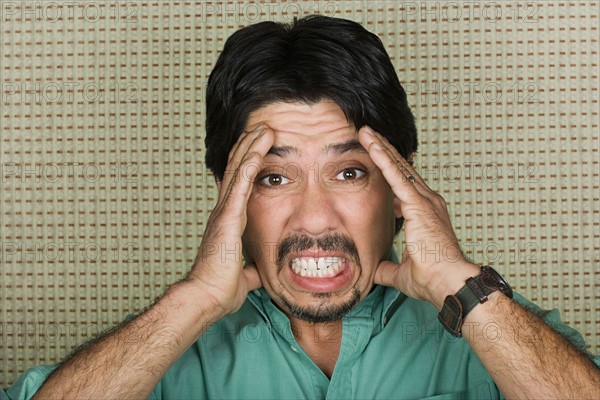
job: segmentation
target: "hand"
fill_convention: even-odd
[[[429,188],[425,182],[413,168],[384,137],[367,127],[362,127],[358,134],[359,140],[375,164],[379,167],[395,195],[395,206],[398,215],[404,217],[405,246],[401,263],[397,264],[390,261],[381,262],[375,274],[375,283],[393,287],[413,298],[426,299],[440,309],[446,296],[455,293],[461,288],[468,277],[477,275],[480,271],[479,267],[467,261],[464,257],[450,221],[445,200],[440,195]]]
[[[274,132],[265,124],[261,124],[251,131],[243,133],[230,152],[226,169],[222,182],[218,182],[219,194],[217,203],[207,222],[207,227],[197,257],[187,279],[199,284],[202,295],[208,296],[211,306],[221,311],[222,315],[236,311],[240,308],[250,291],[262,286],[255,264],[242,265],[242,237],[247,221],[246,209],[258,168],[274,141]]]

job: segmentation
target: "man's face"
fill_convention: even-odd
[[[247,259],[256,263],[263,286],[278,306],[287,313],[310,322],[325,322],[339,319],[368,294],[373,285],[374,274],[379,262],[389,256],[393,242],[395,218],[401,215],[394,211],[393,193],[381,173],[357,139],[356,128],[348,123],[342,111],[335,103],[323,101],[313,105],[301,103],[274,103],[257,110],[250,115],[246,129],[251,130],[263,121],[275,132],[274,145],[265,158],[253,188],[247,207],[247,226],[243,236],[244,250]]]

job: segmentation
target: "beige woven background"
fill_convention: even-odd
[[[476,261],[497,266],[515,288],[545,308],[559,307],[565,321],[582,331],[592,353],[600,352],[599,69],[599,6],[597,1],[402,2],[398,1],[260,2],[103,1],[33,2],[0,1],[0,69],[2,89],[0,128],[0,385],[7,385],[29,366],[57,361],[76,345],[150,303],[170,283],[178,279],[191,265],[215,196],[215,187],[203,164],[204,96],[208,75],[226,38],[241,26],[264,20],[291,21],[293,17],[314,13],[351,18],[379,35],[386,45],[419,123],[421,148],[416,163],[428,182],[445,196],[464,250]]]

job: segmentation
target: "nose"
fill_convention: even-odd
[[[290,220],[291,229],[295,232],[305,234],[316,237],[337,230],[340,224],[340,220],[338,212],[336,212],[336,193],[321,183],[320,180],[308,182],[296,198],[296,202],[293,213]]]

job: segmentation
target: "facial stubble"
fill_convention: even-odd
[[[338,234],[330,234],[318,238],[314,238],[304,235],[293,235],[288,237],[280,242],[277,249],[277,269],[278,274],[285,268],[289,268],[289,254],[293,252],[299,252],[316,248],[322,251],[340,251],[347,255],[359,274],[357,282],[350,290],[350,298],[339,304],[334,304],[330,301],[338,295],[334,292],[314,293],[310,294],[317,304],[305,306],[298,304],[285,296],[282,285],[278,284],[279,288],[276,292],[275,302],[286,312],[302,320],[312,323],[327,323],[340,320],[361,301],[362,291],[357,287],[362,271],[357,249],[353,241],[346,236]]]

